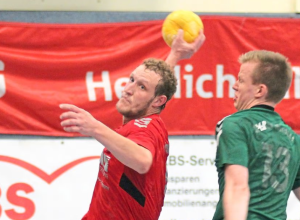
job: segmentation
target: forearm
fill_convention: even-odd
[[[122,136],[101,123],[100,122],[92,134],[92,136],[111,152],[120,162],[138,172],[139,173],[146,173],[150,169],[152,162],[152,156],[151,152],[147,149],[143,147],[138,145],[134,142],[129,139]]]
[[[224,212],[225,220],[246,220],[247,218],[249,201],[250,195],[249,188],[248,186],[242,187],[238,187],[233,185],[229,186],[225,184],[225,188],[224,192],[223,201]]]
[[[70,132],[78,132],[84,135],[93,137],[97,140],[109,150],[120,162],[129,167],[140,173],[146,173],[150,169],[152,162],[152,156],[151,152],[147,149],[124,137],[115,132],[99,121],[98,121],[89,113],[82,109],[70,104],[61,104],[60,108],[67,111],[60,115],[60,119],[62,120],[61,125],[65,131]]]
[[[168,56],[165,61],[168,65],[169,64],[172,69],[174,69],[176,65],[180,60],[180,54],[176,53],[175,51],[171,50]]]
[[[298,200],[300,201],[300,187],[297,188],[293,190],[293,191]]]

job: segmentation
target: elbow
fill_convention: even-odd
[[[139,167],[141,168],[136,171],[140,174],[146,174],[150,169],[150,167]]]
[[[247,184],[235,184],[232,186],[232,190],[234,190],[238,192],[242,192],[246,194],[250,194],[250,192],[249,185]]]
[[[250,189],[248,185],[246,187],[245,185],[242,189],[241,187],[241,192],[245,192],[244,193],[247,198],[250,198]]]
[[[225,190],[231,192],[235,194],[241,195],[245,195],[243,196],[249,197],[250,195],[250,189],[248,184],[242,184],[238,183],[226,184],[225,182]]]
[[[237,186],[233,188],[235,194],[237,195],[245,198],[245,200],[249,201],[250,197],[250,189],[248,185],[244,185],[242,186]]]
[[[140,165],[136,171],[140,174],[144,174],[148,173],[148,172],[150,169],[152,165],[152,157],[152,156],[145,159],[142,161],[140,161]]]

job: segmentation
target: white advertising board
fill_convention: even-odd
[[[103,148],[96,140],[86,138],[66,139],[29,139],[0,139],[0,220],[23,220],[27,219],[34,220],[80,220],[87,210],[89,206],[98,171],[99,157]],[[211,220],[218,200],[218,192],[217,175],[214,163],[216,144],[213,139],[205,139],[197,137],[182,138],[176,137],[170,137],[170,155],[168,161],[168,168],[169,180],[163,209],[159,220]],[[288,220],[300,220],[299,213],[299,203],[293,194],[288,203]]]

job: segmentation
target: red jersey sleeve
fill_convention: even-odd
[[[120,134],[135,142],[137,144],[149,150],[152,154],[154,157],[155,153],[156,137],[157,129],[155,129],[157,123],[155,119],[151,117],[147,118],[145,118],[133,120],[129,122],[120,130],[117,130]]]

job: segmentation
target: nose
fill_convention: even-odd
[[[237,79],[232,88],[236,91],[238,88],[238,81]]]
[[[133,88],[133,83],[129,82],[127,82],[124,88],[124,92],[128,94],[133,94],[134,86]]]

